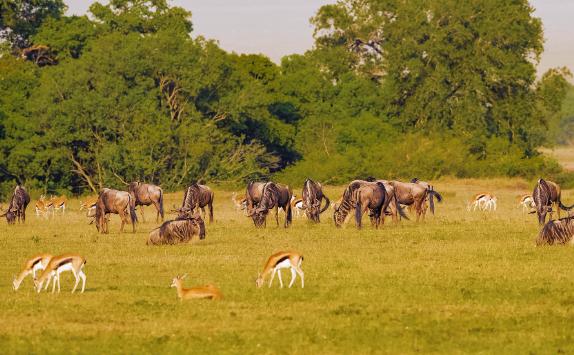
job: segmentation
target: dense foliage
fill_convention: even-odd
[[[303,55],[286,56],[278,66],[262,55],[234,55],[221,50],[216,42],[192,36],[191,14],[182,8],[169,6],[166,0],[116,0],[90,6],[90,17],[64,16],[62,1],[12,0],[0,4],[4,52],[0,58],[0,179],[4,192],[16,179],[45,192],[65,191],[80,193],[137,179],[161,184],[165,189],[176,189],[196,179],[237,185],[244,181],[279,174],[278,178],[299,183],[307,175],[332,184],[367,175],[391,177],[486,176],[498,175],[531,177],[541,173],[559,173],[559,167],[538,155],[536,148],[559,138],[560,127],[564,126],[562,102],[569,88],[566,69],[553,69],[536,82],[535,65],[543,49],[542,27],[526,0],[507,2],[474,0],[461,3],[457,1],[345,0],[320,8],[314,18],[316,47]]]

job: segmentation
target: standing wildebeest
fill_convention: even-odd
[[[561,190],[558,184],[551,181],[547,181],[543,179],[539,179],[532,195],[536,207],[536,211],[530,213],[537,213],[540,226],[544,224],[546,219],[546,214],[550,212],[550,221],[552,218],[553,210],[552,205],[555,205],[558,213],[558,218],[560,218],[560,209],[567,211],[571,210],[574,206],[574,205],[568,207],[563,205],[561,201]]]
[[[129,192],[104,188],[101,191],[96,204],[95,219],[97,230],[101,233],[108,233],[108,221],[105,215],[109,213],[119,214],[121,221],[121,225],[120,232],[123,232],[124,224],[129,223],[128,217],[128,213],[131,220],[133,233],[135,233],[135,225],[137,221],[137,216],[135,210],[135,200]]]
[[[310,179],[306,179],[304,183],[302,194],[303,203],[302,208],[305,212],[308,219],[317,223],[321,222],[320,221],[320,214],[324,212],[328,208],[330,204],[330,200],[323,193],[321,184]],[[325,205],[321,210],[321,204],[323,197],[326,201]]]
[[[208,206],[209,210],[209,222],[212,223],[213,221],[213,210],[214,194],[210,188],[205,185],[201,185],[197,183],[194,183],[190,186],[189,186],[185,192],[184,197],[181,208],[178,211],[181,213],[193,213],[195,209],[199,207],[203,213],[203,217],[205,220],[205,206]]]
[[[250,183],[247,188],[247,193],[248,209],[249,209],[248,216],[252,218],[255,226],[260,227],[266,225],[266,217],[270,210],[275,209],[275,214],[277,226],[279,225],[278,210],[280,207],[285,211],[286,215],[284,226],[286,228],[292,223],[292,214],[291,203],[292,193],[288,186],[282,185],[272,182],[268,182],[266,183]],[[261,192],[259,194],[259,189],[253,186],[262,186]],[[256,184],[263,184],[261,185],[254,185]],[[250,210],[248,207],[252,206]]]
[[[406,183],[398,181],[389,181],[388,183],[395,188],[395,195],[397,199],[400,204],[409,206],[414,205],[415,210],[417,218],[417,222],[419,221],[421,214],[424,220],[424,214],[425,210],[424,205],[427,197],[430,192],[426,187],[420,184],[416,183]],[[433,192],[439,196],[437,192]],[[434,205],[432,209],[434,210]],[[442,200],[442,196],[440,199]]]
[[[388,180],[373,180],[381,183],[384,185],[388,197],[383,206],[381,216],[381,223],[384,224],[384,218],[387,213],[390,214],[394,222],[398,224],[399,216],[408,220],[408,216],[405,214],[403,209],[398,202],[398,199],[396,195],[395,187],[390,184]]]
[[[434,197],[436,197],[438,202],[441,203],[442,201],[442,196],[436,191],[435,191],[433,186],[427,182],[419,180],[418,178],[412,178],[411,183],[419,184],[425,188],[426,188],[427,192],[427,196],[429,201],[430,209],[431,212],[434,216]],[[426,206],[422,206],[424,207],[424,212],[422,213],[426,214]],[[425,202],[426,204],[426,199]]]
[[[193,236],[198,235],[201,241],[205,238],[205,224],[199,213],[192,214],[189,212],[180,215],[176,220],[166,221],[159,227],[151,231],[146,244],[151,245],[176,244],[188,242],[192,240]]]
[[[536,245],[542,245],[547,244],[551,245],[556,244],[564,244],[569,242],[572,243],[574,235],[574,216],[570,217],[564,218],[557,220],[551,220],[545,224],[543,228],[540,232],[536,241]]]
[[[142,206],[141,210],[142,220],[145,223],[143,206],[148,206],[153,204],[157,211],[156,223],[161,215],[162,222],[164,218],[163,199],[163,192],[161,187],[155,185],[142,183],[138,181],[132,182],[128,185],[128,191],[135,199],[135,206]]]
[[[378,227],[385,202],[389,200],[386,190],[382,182],[358,180],[354,180],[348,185],[343,194],[340,204],[335,207],[335,211],[333,216],[336,227],[340,227],[343,224],[347,216],[354,207],[355,211],[355,220],[357,228],[361,228],[361,224],[362,214],[368,209],[372,226]]]
[[[25,222],[25,214],[27,206],[30,201],[30,197],[24,187],[17,185],[11,198],[7,211],[0,216],[6,216],[8,224],[14,224],[16,220],[20,221]]]

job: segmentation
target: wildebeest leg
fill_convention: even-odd
[[[422,212],[422,201],[419,200],[415,200],[414,205],[416,213],[417,216],[416,221],[419,222]]]
[[[159,202],[155,201],[152,201],[153,205],[155,208],[157,212],[156,217],[156,223],[158,223],[160,216],[160,207]],[[162,221],[163,223],[163,220]]]
[[[205,220],[206,216],[206,214],[205,207],[200,207],[203,214],[203,220]]]
[[[278,216],[279,206],[277,206],[279,205],[275,206],[275,210],[276,224],[278,228],[279,225],[279,220]]]
[[[213,200],[212,198],[208,204],[209,214],[210,212],[209,218],[209,222],[212,223],[213,221]]]
[[[145,222],[144,213],[144,209],[143,207],[145,206],[141,205],[139,206],[140,208],[140,210],[142,218],[142,222],[146,223]]]

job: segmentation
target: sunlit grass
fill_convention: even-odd
[[[30,207],[27,225],[7,226],[4,220],[0,224],[0,347],[2,353],[81,352],[97,353],[218,352],[251,353],[355,353],[470,352],[509,353],[574,351],[571,328],[574,317],[574,273],[570,272],[574,251],[571,247],[536,248],[533,242],[538,230],[534,216],[521,213],[516,197],[533,189],[521,180],[445,180],[434,185],[445,196],[445,202],[437,205],[437,214],[418,224],[404,220],[398,227],[389,222],[379,231],[367,226],[359,232],[350,224],[339,230],[332,225],[331,210],[322,215],[322,225],[311,225],[299,218],[290,229],[276,228],[271,217],[267,229],[255,229],[250,220],[234,210],[229,192],[216,191],[215,223],[207,226],[206,240],[178,246],[146,247],[145,238],[154,226],[151,207],[146,209],[147,222],[138,225],[138,232],[119,234],[119,218],[113,215],[109,235],[99,235],[78,210],[79,201],[72,201],[68,214],[46,220],[35,217]],[[12,275],[18,272],[25,258],[37,252],[77,252],[86,257],[87,288],[84,294],[69,294],[74,282],[70,273],[62,275],[62,294],[33,293],[31,278],[26,279],[17,293],[11,290]],[[284,249],[296,249],[304,255],[305,289],[297,282],[293,289],[255,289],[255,279],[269,254]],[[187,272],[186,286],[213,283],[220,287],[225,297],[221,302],[199,301],[180,302],[169,286],[174,275]],[[466,202],[473,193],[489,190],[498,196],[499,206],[497,213],[467,213]],[[180,202],[181,194],[166,194],[166,207]],[[327,196],[336,201],[343,187],[326,188]],[[562,194],[566,204],[574,203],[573,190]],[[284,282],[291,276],[284,271]]]

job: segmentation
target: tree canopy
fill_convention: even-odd
[[[373,175],[391,177],[425,176],[432,178],[447,174],[461,176],[519,175],[529,177],[542,172],[559,173],[558,165],[539,156],[536,148],[555,142],[564,123],[563,99],[571,89],[566,79],[571,74],[564,68],[553,69],[536,81],[536,65],[543,49],[542,27],[526,0],[506,2],[474,0],[461,3],[457,1],[345,0],[321,7],[312,21],[317,45],[305,54],[285,56],[279,66],[263,55],[247,55],[224,52],[215,41],[192,35],[191,13],[164,0],[116,0],[91,5],[90,16],[63,16],[64,3],[54,0],[9,0],[0,3],[0,32],[8,45],[0,58],[0,185],[4,191],[17,179],[40,191],[80,193],[137,179],[160,184],[166,189],[176,189],[197,180],[238,185],[250,179],[277,177],[295,183],[308,176],[330,183],[341,183],[351,178]]]

